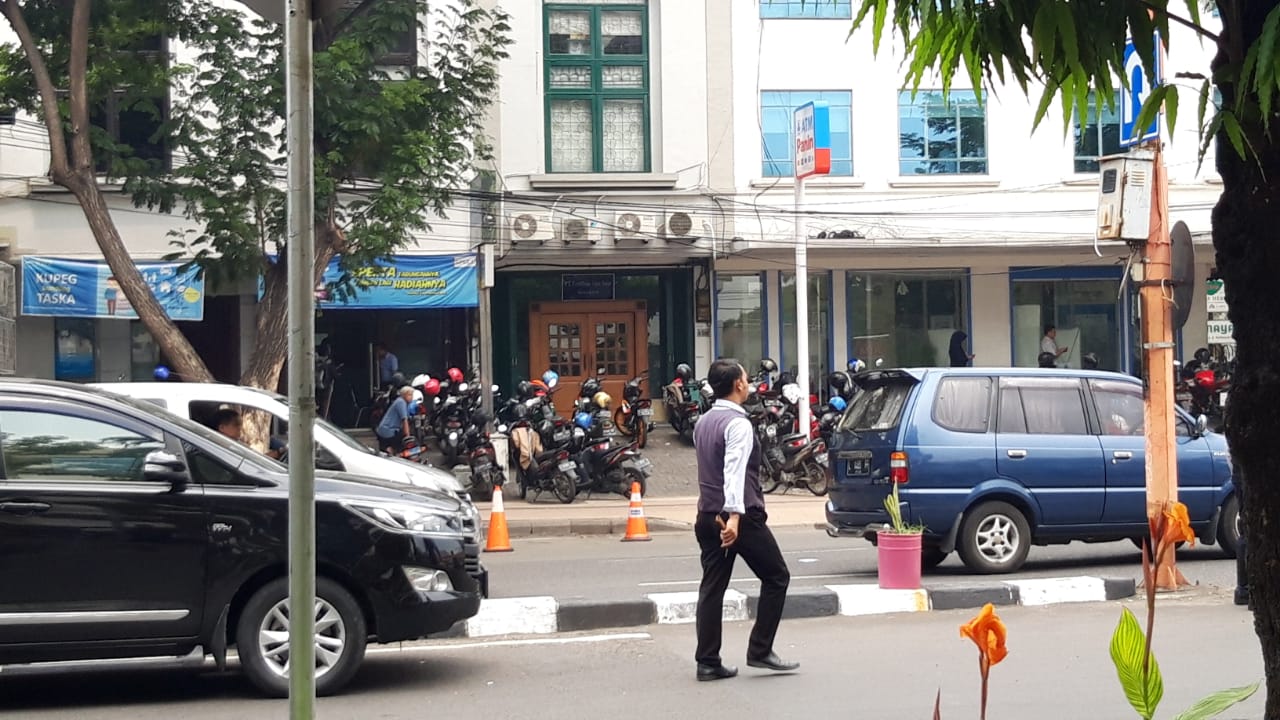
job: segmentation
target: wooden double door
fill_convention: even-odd
[[[567,417],[584,379],[598,376],[605,391],[612,396],[615,408],[620,401],[625,383],[648,369],[648,318],[645,301],[620,301],[536,303],[530,305],[529,379],[537,379],[549,368],[559,374],[561,389],[552,395],[558,413]]]

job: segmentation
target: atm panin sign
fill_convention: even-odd
[[[821,100],[804,104],[794,111],[795,145],[795,178],[800,179],[815,175],[824,175],[830,172],[830,136],[829,105]]]

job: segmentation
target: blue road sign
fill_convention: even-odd
[[[1160,36],[1157,32],[1154,37],[1156,51],[1155,86],[1149,85],[1141,59],[1131,38],[1127,39],[1124,54],[1124,69],[1129,82],[1129,89],[1121,96],[1121,128],[1120,143],[1121,147],[1129,147],[1159,138],[1160,134],[1159,127],[1160,113],[1156,114],[1147,128],[1139,129],[1135,126],[1144,104],[1150,97],[1155,88],[1162,84],[1162,45]]]

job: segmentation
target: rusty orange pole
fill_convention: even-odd
[[[1151,143],[1154,154],[1152,169],[1154,182],[1149,235],[1144,254],[1143,280],[1140,286],[1141,332],[1146,382],[1144,413],[1146,452],[1145,474],[1148,518],[1159,518],[1168,505],[1177,501],[1177,452],[1174,404],[1174,337],[1172,315],[1172,250],[1168,219],[1168,181],[1159,139]],[[1156,571],[1156,590],[1173,590],[1186,582],[1176,568],[1175,553],[1171,548]]]

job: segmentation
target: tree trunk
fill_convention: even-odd
[[[288,334],[289,330],[287,258],[283,253],[264,275],[263,295],[257,307],[255,327],[255,343],[248,364],[240,379],[242,385],[274,391],[279,384],[281,371],[288,357]],[[338,230],[319,223],[316,227],[316,261],[312,286],[322,279],[324,270],[334,256],[335,241],[338,237]],[[266,448],[268,429],[265,419],[246,417],[243,435],[246,442],[258,449]]]
[[[181,379],[191,382],[210,382],[214,379],[203,361],[158,301],[135,264],[120,236],[102,192],[92,171],[78,171],[67,175],[55,172],[52,179],[72,192],[79,204],[94,237],[121,290],[150,334],[167,357]]]
[[[1280,432],[1280,293],[1275,286],[1280,273],[1280,243],[1277,238],[1280,216],[1280,137],[1265,133],[1256,92],[1249,87],[1238,87],[1234,80],[1247,49],[1260,41],[1267,15],[1280,4],[1280,0],[1226,3],[1221,6],[1224,28],[1213,65],[1225,112],[1241,109],[1239,119],[1249,151],[1243,159],[1222,130],[1216,138],[1216,165],[1223,182],[1223,190],[1212,216],[1216,265],[1225,285],[1236,346],[1236,366],[1226,413],[1226,433],[1243,497],[1247,576],[1266,677],[1265,719],[1280,719],[1280,525],[1280,454],[1275,448]],[[1273,131],[1280,128],[1280,113],[1269,121]]]

